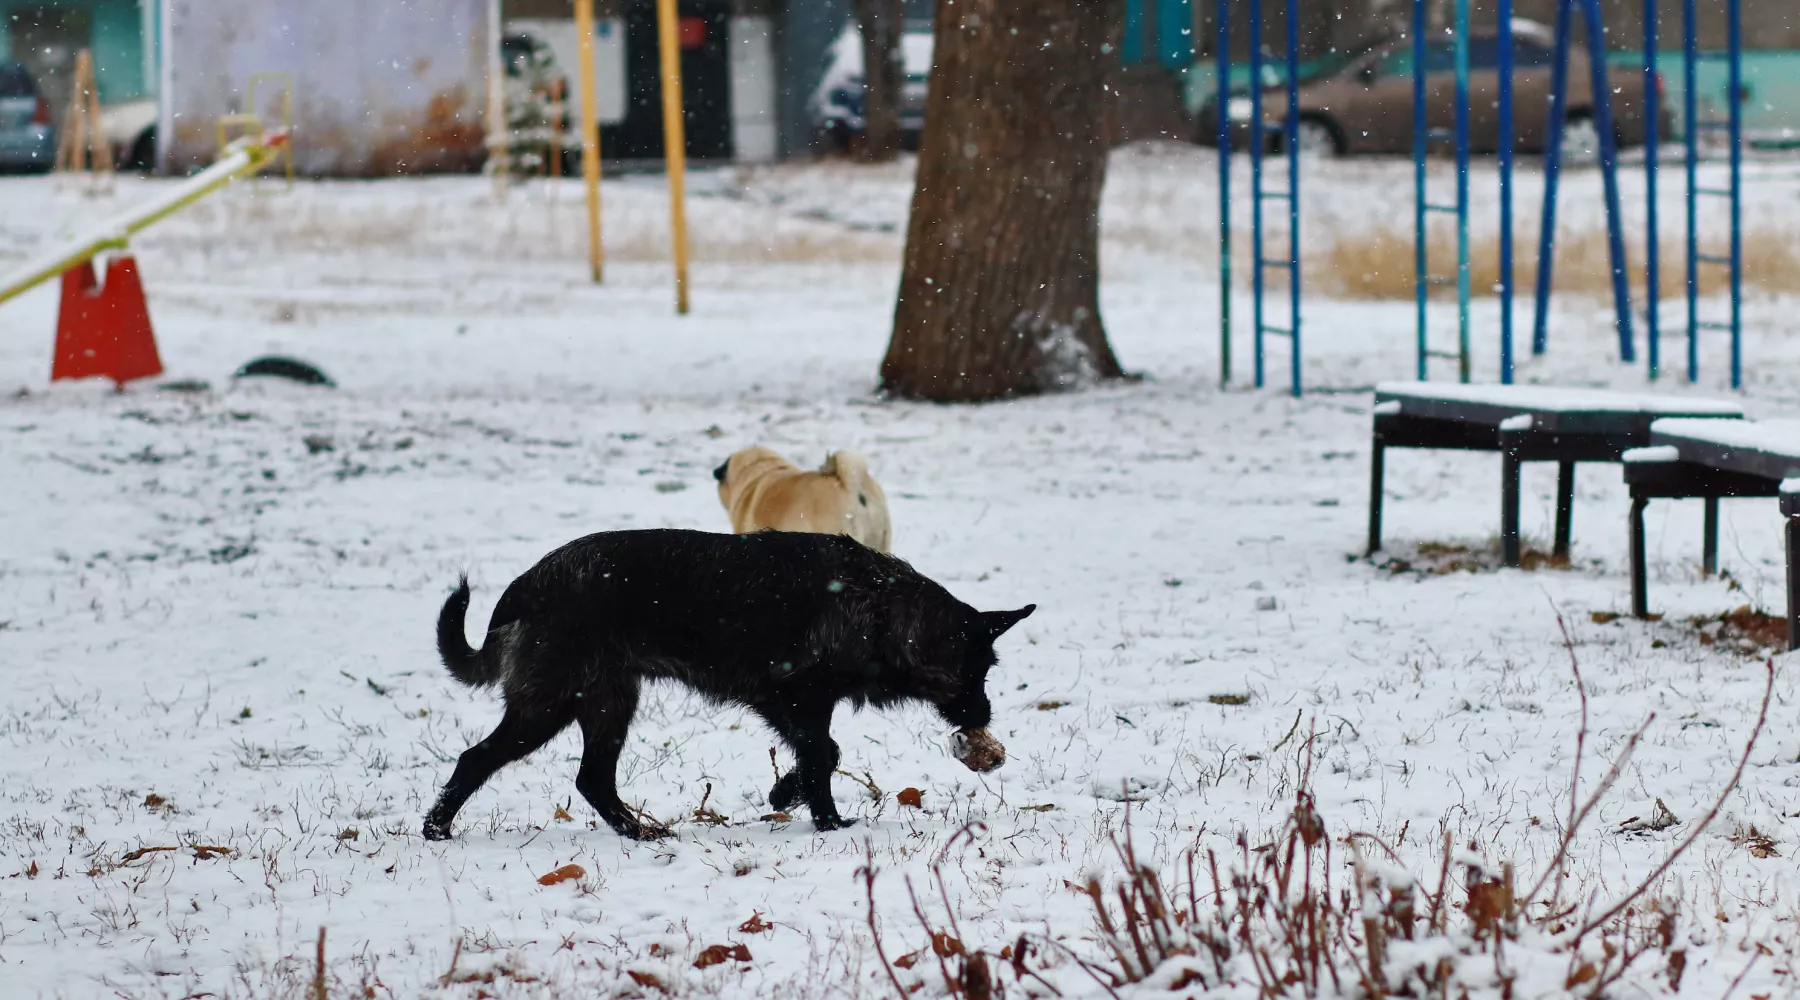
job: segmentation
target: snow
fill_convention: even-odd
[[[1665,445],[1628,449],[1621,454],[1621,460],[1628,464],[1654,464],[1676,462],[1680,460],[1681,456],[1679,449],[1672,445]]]
[[[1800,461],[1800,419],[1728,422],[1672,418],[1656,420],[1651,426],[1652,433],[1663,439],[1686,440],[1754,451]]]
[[[1579,467],[1574,563],[1566,570],[1499,569],[1491,455],[1388,453],[1389,552],[1362,558],[1372,385],[1413,368],[1412,302],[1309,301],[1308,396],[1218,384],[1211,160],[1204,151],[1150,147],[1115,156],[1105,204],[1102,305],[1114,348],[1146,380],[976,408],[887,403],[872,393],[893,310],[908,170],[827,164],[695,175],[693,315],[673,316],[660,177],[607,181],[607,284],[586,284],[577,184],[495,192],[475,177],[231,190],[161,223],[135,241],[169,378],[210,381],[207,392],[47,382],[57,290],[44,286],[0,310],[0,664],[0,980],[8,997],[302,996],[322,926],[333,996],[656,996],[629,976],[653,975],[677,993],[728,997],[891,996],[874,954],[858,869],[873,860],[877,921],[890,959],[929,944],[906,890],[910,879],[928,921],[994,953],[1028,933],[1056,938],[1032,963],[1066,997],[1107,995],[1068,955],[1106,962],[1082,875],[1116,878],[1123,830],[1172,888],[1190,843],[1233,857],[1239,832],[1260,845],[1288,818],[1304,746],[1329,833],[1370,832],[1430,887],[1445,830],[1489,871],[1510,860],[1528,885],[1556,848],[1582,712],[1557,620],[1566,622],[1589,696],[1583,793],[1652,712],[1633,760],[1575,843],[1566,898],[1617,899],[1691,829],[1730,777],[1763,695],[1762,659],[1702,638],[1688,619],[1783,603],[1782,518],[1767,502],[1721,505],[1721,576],[1699,573],[1700,504],[1652,504],[1647,538],[1660,622],[1629,619],[1624,487],[1615,469]],[[979,608],[1039,607],[1003,640],[990,688],[1006,766],[975,776],[948,755],[948,730],[924,711],[840,713],[842,833],[765,820],[772,737],[745,715],[660,688],[647,693],[621,770],[624,795],[679,828],[675,840],[640,846],[598,828],[574,789],[574,733],[500,774],[469,803],[449,843],[424,843],[418,824],[456,756],[498,720],[496,697],[454,685],[432,650],[433,617],[459,571],[470,571],[480,621],[508,581],[557,544],[591,531],[658,525],[727,530],[709,472],[730,451],[759,442],[801,458],[844,446],[864,451],[890,500],[899,554]],[[1657,888],[1681,904],[1688,994],[1792,995],[1800,773],[1794,656],[1777,658],[1772,723],[1716,822]],[[0,269],[169,186],[125,177],[105,200],[28,178],[0,180]],[[1620,364],[1604,305],[1560,297],[1550,354],[1521,360],[1521,380],[1692,401]],[[1745,302],[1746,411],[1771,421],[1800,411],[1800,298],[1763,292]],[[1392,207],[1367,190],[1405,190],[1407,163],[1308,164],[1309,239],[1338,239]],[[1525,996],[1560,992],[1569,960],[1544,933],[1507,946]],[[337,390],[228,376],[248,358],[278,351],[320,364]],[[1555,512],[1554,470],[1526,467],[1523,506],[1527,542],[1547,549]],[[1800,178],[1770,170],[1752,177],[1752,202],[1792,214]],[[1481,300],[1472,322],[1478,372],[1493,369],[1495,306]],[[1664,832],[1620,833],[1659,798],[1684,822]],[[1619,993],[1663,992],[1662,966],[1646,958]],[[1568,225],[1580,227],[1593,175],[1570,171]],[[1469,962],[1471,996],[1497,996],[1492,963]],[[931,955],[899,977],[944,996]],[[752,959],[693,967],[707,946],[736,944]],[[1691,392],[1723,395],[1721,349]],[[1772,838],[1777,857],[1745,849],[1750,827]],[[585,874],[547,887],[537,878],[572,862]]]
[[[1384,382],[1376,386],[1377,395],[1399,400],[1404,407],[1408,401],[1470,403],[1542,413],[1627,413],[1742,416],[1743,408],[1736,401],[1535,385],[1526,385]]]

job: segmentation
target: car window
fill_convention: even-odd
[[[0,98],[32,97],[37,93],[31,78],[23,65],[18,63],[0,63]]]

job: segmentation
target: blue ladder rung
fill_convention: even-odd
[[[1732,259],[1729,255],[1707,254],[1696,254],[1696,259],[1698,262],[1718,265],[1726,265],[1728,266],[1732,264]]]

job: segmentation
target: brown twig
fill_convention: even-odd
[[[328,1000],[326,981],[325,950],[326,936],[326,929],[321,925],[317,939],[315,958],[315,975],[309,990],[309,1000]]]
[[[864,880],[867,905],[867,920],[877,955],[900,1000],[909,1000],[909,995],[893,970],[893,966],[886,956],[877,925],[873,888],[877,871],[873,862],[872,841],[865,837],[865,849],[866,861],[865,865],[857,869],[856,874]],[[773,749],[770,754],[773,760]]]
[[[1627,908],[1647,891],[1699,837],[1715,819],[1730,795],[1739,784],[1753,749],[1766,723],[1768,710],[1771,702],[1775,674],[1772,659],[1765,660],[1766,678],[1765,690],[1757,720],[1731,778],[1710,809],[1676,848],[1666,857],[1664,861],[1638,884],[1636,888],[1599,917],[1590,920],[1577,931],[1573,938],[1577,941],[1596,928],[1602,926]]]

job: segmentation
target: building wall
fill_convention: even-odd
[[[165,169],[181,172],[211,161],[217,153],[215,125],[221,115],[243,111],[244,89],[250,75],[269,71],[293,74],[294,154],[297,170],[308,175],[363,176],[476,167],[484,158],[487,73],[499,40],[490,38],[487,0],[168,0],[162,142]],[[272,119],[272,108],[257,109]]]

